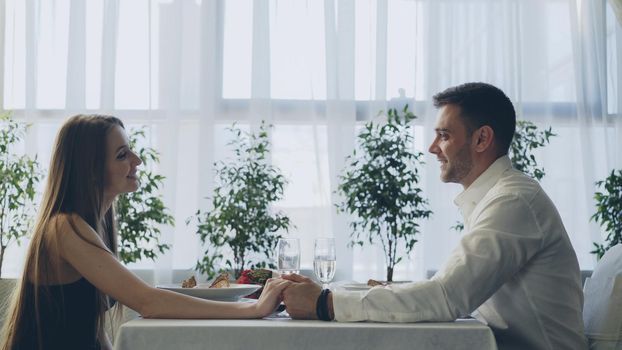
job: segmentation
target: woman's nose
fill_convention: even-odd
[[[141,159],[137,154],[133,153],[133,154],[135,158],[135,164],[138,165],[142,164],[143,163]]]

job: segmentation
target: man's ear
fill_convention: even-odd
[[[476,152],[481,153],[493,147],[494,139],[494,131],[489,125],[485,125],[474,131],[473,136],[474,146]]]

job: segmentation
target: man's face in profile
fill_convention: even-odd
[[[471,143],[471,139],[464,121],[460,115],[461,111],[460,107],[449,104],[440,108],[437,115],[437,121],[435,129],[436,136],[429,148],[429,152],[436,155],[437,159],[441,164],[441,173],[440,177],[443,182],[450,182],[459,183],[464,185],[463,181],[473,168],[473,164],[470,147]]]

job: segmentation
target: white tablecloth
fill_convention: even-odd
[[[256,349],[283,350],[328,349],[377,350],[412,349],[493,350],[497,349],[494,337],[490,328],[475,320],[459,320],[455,322],[439,323],[390,324],[378,323],[344,323],[317,321],[304,321],[287,319],[257,320],[193,320],[143,319],[139,318],[124,324],[116,335],[115,350],[133,350],[172,349],[176,350],[195,349],[236,349],[245,350]]]

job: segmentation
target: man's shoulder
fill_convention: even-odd
[[[560,222],[559,214],[557,210],[556,206],[537,181],[519,171],[511,169],[504,174],[490,190],[483,199],[480,205],[480,210],[485,211],[489,210],[510,212],[522,218],[532,217],[539,222],[554,220],[556,224]]]
[[[509,169],[504,172],[487,194],[486,197],[518,197],[528,202],[532,201],[539,195],[543,194],[543,190],[540,184],[534,179],[515,169]]]

